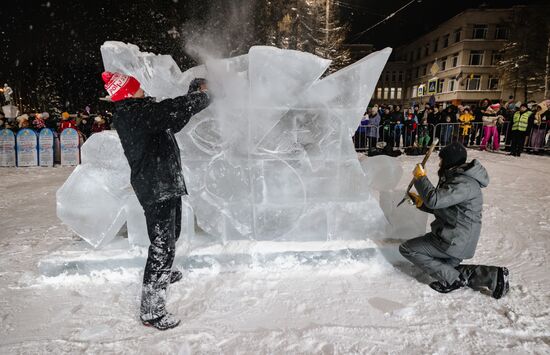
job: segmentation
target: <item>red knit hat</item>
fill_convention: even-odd
[[[133,96],[140,88],[140,84],[134,77],[126,75],[119,73],[103,72],[102,78],[105,83],[105,88],[111,97],[111,100],[115,102],[120,101]]]

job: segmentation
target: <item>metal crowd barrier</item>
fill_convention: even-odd
[[[540,125],[534,125],[531,130],[527,135],[526,140],[525,149],[529,150],[533,152],[546,151],[550,151],[550,140],[549,133],[550,126],[548,122],[544,122]]]
[[[355,145],[356,151],[361,152],[367,151],[378,143],[392,144],[394,148],[404,149],[421,146],[426,146],[436,138],[439,138],[438,149],[452,142],[458,141],[466,146],[480,148],[483,142],[484,134],[483,122],[470,122],[470,127],[467,134],[464,134],[464,123],[441,123],[428,126],[429,138],[429,142],[419,145],[419,134],[421,126],[417,125],[416,131],[407,131],[404,126],[401,128],[394,124],[377,126],[369,125],[360,126],[353,139]],[[524,150],[536,152],[543,151],[550,151],[550,126],[547,121],[538,126],[534,126],[527,134]],[[499,142],[499,150],[504,150],[511,146],[511,134],[512,122],[505,121],[501,124],[497,124],[497,134]],[[492,136],[487,140],[486,149],[493,147]],[[378,137],[372,133],[374,129],[378,132]]]

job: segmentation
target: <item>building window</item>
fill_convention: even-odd
[[[438,48],[439,38],[436,38],[433,43],[433,51],[434,53],[438,51]]]
[[[385,74],[385,82],[389,82],[390,76],[390,75],[389,71],[386,71]]]
[[[382,99],[382,88],[377,88],[377,99]]]
[[[399,71],[398,80],[399,82],[403,82],[403,71]]]
[[[502,56],[500,52],[496,51],[493,51],[491,61],[491,65],[496,66],[502,60]]]
[[[459,28],[460,29],[455,30],[454,35],[454,41],[455,43],[460,42],[461,38],[461,31],[463,31]]]
[[[416,60],[419,60],[421,55],[421,48],[418,48],[416,54]]]
[[[392,82],[396,82],[396,73],[394,70],[392,73]]]
[[[474,66],[483,65],[483,63],[484,51],[472,51],[471,50],[470,55],[469,65]]]
[[[498,90],[499,83],[499,79],[494,77],[490,77],[489,79],[488,86],[488,90]]]
[[[448,57],[445,57],[441,58],[440,66],[440,70],[442,71],[446,70],[447,58]]]
[[[427,72],[428,69],[427,66],[422,66],[422,76],[425,76]]]
[[[390,99],[393,99],[391,100],[395,99],[396,89],[392,87],[390,90]]]
[[[402,88],[397,88],[397,97],[395,97],[399,100],[403,99],[402,98]]]
[[[466,86],[467,90],[472,91],[480,90],[480,86],[481,76],[479,75],[472,75],[467,79]]]
[[[440,79],[438,82],[437,93],[442,93],[443,91],[445,81],[444,79]]]
[[[426,58],[429,54],[429,44],[427,44],[425,46],[424,55]]]
[[[443,37],[443,48],[447,48],[449,44],[449,39],[450,35],[448,34]]]
[[[486,39],[488,30],[488,26],[486,25],[474,25],[473,32],[473,39]]]
[[[415,70],[415,78],[419,78],[419,73],[420,67],[416,67]]]
[[[497,26],[495,34],[495,39],[508,39],[509,32],[508,27],[504,26]]]
[[[451,67],[453,68],[458,66],[459,64],[459,57],[458,53],[456,54],[454,54],[451,60]]]
[[[456,80],[452,79],[449,82],[448,87],[448,91],[451,92],[455,91]]]
[[[385,87],[387,88],[384,88],[384,100],[387,100],[389,96],[389,88]]]
[[[412,97],[417,97],[418,90],[418,86],[414,85],[416,86],[413,86],[412,91]]]

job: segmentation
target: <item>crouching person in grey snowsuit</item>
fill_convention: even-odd
[[[411,200],[423,211],[434,214],[435,220],[431,225],[431,232],[423,236],[405,242],[399,248],[400,254],[438,281],[430,283],[430,287],[439,292],[446,293],[465,286],[480,290],[489,288],[493,297],[499,299],[508,292],[508,269],[501,267],[478,265],[461,265],[462,261],[473,257],[479,240],[481,228],[483,198],[481,189],[489,185],[489,177],[485,168],[476,159],[467,164],[467,150],[459,143],[453,143],[440,150],[439,184],[435,188],[429,180],[419,163],[414,170],[416,194],[410,193]]]
[[[150,245],[144,273],[141,304],[141,320],[143,324],[163,330],[175,327],[181,322],[166,310],[166,293],[168,285],[182,279],[181,271],[171,271],[176,251],[176,244],[181,228],[181,196],[187,194],[181,164],[180,151],[174,135],[184,127],[194,115],[208,106],[209,98],[206,92],[206,82],[202,79],[194,79],[188,95],[156,102],[153,98],[146,98],[140,84],[135,78],[118,73],[104,72],[105,87],[115,104],[114,121],[124,152],[131,169],[131,184],[138,199],[144,210]]]

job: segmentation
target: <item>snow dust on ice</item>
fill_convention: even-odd
[[[482,236],[475,258],[467,262],[507,266],[511,271],[510,293],[500,301],[466,288],[446,295],[436,293],[425,284],[428,280],[403,259],[397,259],[397,241],[349,241],[333,242],[325,248],[342,251],[329,257],[304,259],[298,254],[282,253],[277,257],[240,263],[220,257],[227,251],[218,246],[205,246],[194,251],[197,263],[183,269],[185,279],[170,287],[168,308],[182,319],[182,326],[162,333],[142,326],[138,320],[142,265],[129,265],[78,271],[78,263],[71,273],[48,276],[41,271],[39,263],[57,251],[86,248],[84,243],[56,218],[55,193],[73,170],[68,168],[1,169],[0,196],[0,353],[171,353],[175,354],[202,353],[319,353],[323,354],[374,353],[494,353],[550,353],[550,193],[548,186],[550,158],[526,155],[518,158],[469,150],[470,158],[479,158],[489,171],[491,184],[484,192],[485,199]],[[405,187],[418,157],[400,157],[405,173],[401,183]],[[265,244],[250,243],[245,246],[232,245],[239,250],[261,251]],[[433,157],[427,167],[432,181],[436,179],[437,159]],[[137,249],[128,253],[134,260],[144,260],[144,251]],[[375,249],[380,252],[356,255],[351,251]],[[103,255],[109,259],[109,249]]]

